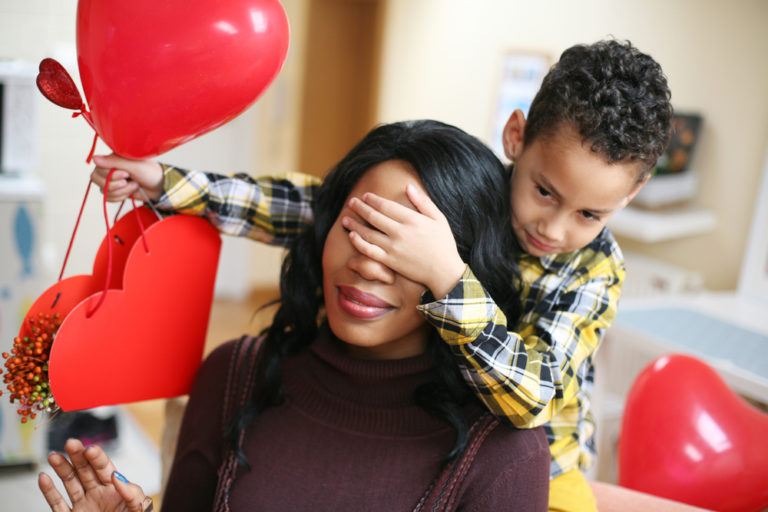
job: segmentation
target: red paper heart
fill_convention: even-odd
[[[137,159],[160,154],[232,120],[251,105],[273,80],[281,68],[288,48],[288,25],[284,10],[278,0],[232,0],[220,1],[178,0],[135,0],[125,1],[79,0],[77,14],[77,45],[79,70],[83,88],[97,133],[116,152],[124,156]]]
[[[672,355],[659,358],[644,369],[635,380],[626,401],[619,446],[619,485],[717,511],[759,512],[768,507],[768,416],[750,405],[733,392],[713,369],[701,361],[689,356]]]
[[[73,110],[80,110],[83,106],[82,98],[74,82],[63,66],[55,60],[50,58],[46,58],[41,61],[39,65],[39,72],[36,81],[37,87],[44,96],[56,105]]]
[[[54,398],[62,410],[77,410],[100,406],[182,395],[189,391],[202,357],[212,298],[221,240],[215,229],[203,219],[191,216],[177,215],[159,221],[147,208],[140,208],[149,249],[146,253],[138,225],[132,213],[121,218],[111,230],[120,242],[113,244],[113,261],[111,285],[103,302],[89,319],[89,314],[101,297],[107,263],[106,239],[98,251],[92,276],[76,276],[60,281],[43,293],[30,310],[27,316],[39,313],[60,313],[64,318],[53,344],[49,364],[49,378]]]

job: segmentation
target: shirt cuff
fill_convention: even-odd
[[[417,308],[427,320],[431,324],[439,331],[442,338],[449,344],[465,344],[473,341],[487,328],[489,323],[500,321],[506,325],[506,320],[504,316],[468,266],[466,266],[463,275],[455,287],[443,298],[436,301],[428,291],[422,297],[422,303]]]
[[[164,176],[162,196],[154,204],[158,209],[173,210],[182,213],[194,215],[201,215],[205,209],[206,205],[204,198],[209,184],[206,174],[198,171],[190,171],[166,164],[160,163]]]

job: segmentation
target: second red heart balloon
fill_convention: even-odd
[[[289,35],[287,19],[282,5],[276,0],[227,0],[213,1],[191,0],[79,0],[77,12],[77,42],[78,64],[84,93],[97,133],[115,152],[127,157],[139,159],[158,155],[228,122],[249,107],[272,82],[282,67],[287,52]]]
[[[759,512],[768,507],[768,416],[750,405],[729,388],[715,370],[702,361],[687,355],[674,354],[661,357],[650,364],[638,375],[627,397],[619,445],[619,485],[720,512]]]

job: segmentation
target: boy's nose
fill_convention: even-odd
[[[395,273],[388,267],[380,263],[361,254],[357,253],[350,258],[347,263],[348,267],[365,279],[371,281],[378,281],[387,284],[393,284],[395,280]]]
[[[539,224],[538,229],[540,235],[546,238],[548,242],[560,242],[564,237],[566,229],[566,219],[564,219],[562,215],[553,215],[542,220]]]

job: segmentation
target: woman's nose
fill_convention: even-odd
[[[361,254],[357,253],[348,260],[348,267],[365,279],[371,281],[378,281],[387,284],[393,284],[395,280],[395,273],[388,267],[376,261]]]

